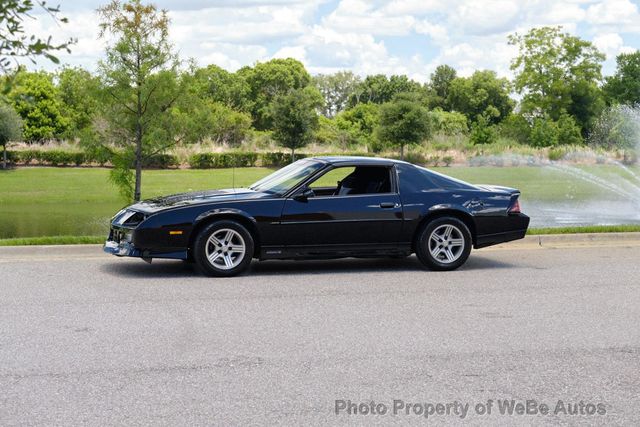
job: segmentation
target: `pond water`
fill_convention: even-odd
[[[537,201],[528,201],[524,198],[521,204],[523,212],[531,217],[530,228],[599,225],[613,225],[640,224],[640,206],[632,202],[611,200],[607,201],[597,200],[574,202],[552,203]]]
[[[625,168],[615,165],[572,167],[550,165],[535,167],[463,167],[439,168],[438,171],[469,182],[510,186],[522,190],[521,203],[523,212],[531,217],[531,227],[552,227],[598,225],[640,224],[640,167]],[[0,174],[0,238],[29,237],[67,235],[107,235],[110,217],[124,205],[107,181],[107,171],[45,168],[24,168],[5,175]],[[211,188],[229,188],[232,181],[228,179],[226,170],[205,171],[177,170],[145,172],[146,185],[150,195],[170,194],[175,192]],[[248,185],[271,171],[254,168],[238,171],[237,185]]]

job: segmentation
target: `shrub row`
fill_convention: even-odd
[[[198,153],[191,156],[188,160],[189,166],[194,169],[226,168],[235,167],[251,167],[259,165],[266,167],[280,167],[291,163],[291,154],[286,152],[267,152],[263,153],[249,152],[229,152],[225,153]],[[103,152],[84,152],[64,150],[47,150],[27,149],[29,150],[8,151],[8,160],[12,163],[24,165],[30,165],[34,164],[56,166],[104,165],[109,163],[108,156]],[[176,155],[169,154],[158,154],[144,161],[144,168],[164,169],[178,167],[180,163]],[[320,154],[326,156],[334,155],[349,156],[367,156],[367,153],[357,152],[346,152],[348,153]],[[306,153],[295,153],[296,160],[312,156]]]
[[[164,169],[178,167],[180,163],[176,155],[169,154],[157,154],[152,157],[147,158],[143,161],[143,165],[145,168]]]
[[[92,153],[63,150],[40,150],[28,149],[30,150],[8,151],[8,160],[13,163],[25,165],[34,164],[56,166],[76,166],[96,164],[103,166],[108,163],[108,159],[103,152]],[[178,158],[174,155],[168,154],[158,154],[144,161],[144,166],[148,168],[159,168],[161,169],[179,166]]]
[[[35,163],[40,164],[46,164],[54,166],[78,166],[87,163],[86,155],[82,152],[69,151],[63,150],[31,150],[15,151],[9,151],[8,155],[10,162],[27,165]]]
[[[198,153],[191,156],[188,161],[191,168],[196,169],[222,168],[237,167],[250,167],[255,166],[258,158],[258,154],[254,152],[230,152],[228,153]]]

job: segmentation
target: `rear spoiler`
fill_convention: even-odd
[[[486,191],[507,193],[512,196],[518,196],[521,194],[519,190],[513,188],[501,186],[491,185],[487,185],[481,184],[483,185],[474,185],[477,187],[481,189]]]

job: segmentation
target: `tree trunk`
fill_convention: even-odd
[[[291,162],[292,164],[295,160],[295,148],[291,148]]]
[[[144,115],[142,103],[142,92],[143,78],[141,62],[142,56],[140,45],[140,40],[138,37],[136,40],[136,92],[136,123],[135,136],[136,140],[135,157],[135,177],[134,200],[136,202],[140,201],[141,197],[142,159],[142,141],[143,137],[142,124],[143,115]]]
[[[7,150],[6,145],[7,144],[3,145],[3,158],[2,169],[6,169],[7,167]]]
[[[142,146],[141,137],[136,136],[136,147],[135,170],[135,178],[134,201],[136,202],[140,201],[141,197],[141,185],[142,163]]]
[[[404,160],[404,144],[401,144],[400,149],[400,159],[403,160]]]
[[[135,178],[134,201],[137,202],[141,200],[141,187],[142,165],[142,122],[141,124],[142,116],[142,112],[141,91],[138,86],[137,95],[137,106],[136,129],[136,138],[135,161]]]

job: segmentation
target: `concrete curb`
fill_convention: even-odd
[[[6,246],[0,247],[0,259],[23,259],[27,257],[40,258],[90,258],[102,256],[108,256],[102,249],[102,245],[96,244],[79,244],[77,245],[44,245],[40,246],[36,245],[20,246]]]
[[[640,246],[640,232],[630,232],[626,233],[588,233],[566,234],[534,235],[528,235],[523,239],[486,248],[481,250],[502,250],[535,249],[573,247],[626,246]],[[10,261],[19,259],[23,260],[34,259],[64,259],[97,258],[111,256],[102,252],[102,245],[96,244],[83,244],[79,245],[8,246],[0,248],[0,260]]]
[[[488,248],[502,249],[533,248],[537,247],[542,248],[554,248],[584,246],[633,246],[640,245],[640,232],[616,232],[614,233],[586,233],[564,234],[532,235],[528,235],[523,239],[494,246]]]

